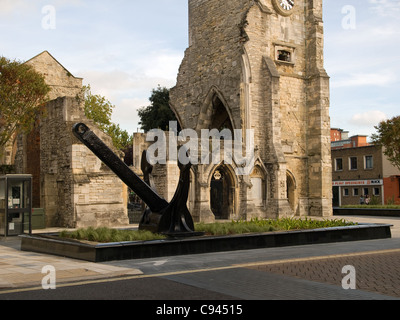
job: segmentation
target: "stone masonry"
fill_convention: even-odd
[[[295,5],[289,14],[283,16],[277,8],[279,0],[232,0],[228,1],[210,0],[189,0],[189,45],[180,68],[176,87],[171,90],[171,105],[182,127],[198,130],[220,128],[242,129],[244,137],[247,129],[254,129],[256,152],[256,166],[250,177],[234,175],[235,164],[229,165],[222,163],[212,166],[199,165],[193,169],[194,207],[193,214],[196,220],[211,221],[216,217],[212,202],[213,185],[222,176],[224,180],[224,197],[230,199],[229,211],[225,215],[225,219],[262,217],[303,216],[332,216],[332,185],[330,149],[329,80],[323,65],[323,39],[322,0],[296,0]]]
[[[33,174],[33,198],[34,206],[44,208],[46,215],[48,227],[72,227],[79,228],[83,227],[114,226],[125,225],[129,224],[127,212],[127,189],[118,177],[114,174],[88,149],[73,136],[72,127],[76,122],[84,122],[109,146],[113,149],[111,139],[99,130],[94,123],[85,117],[81,100],[82,79],[74,77],[53,57],[46,51],[27,62],[44,75],[47,83],[52,87],[51,100],[46,106],[46,115],[41,118],[36,128],[28,135],[19,137],[17,154],[15,162],[17,172]]]

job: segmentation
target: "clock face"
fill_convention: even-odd
[[[294,4],[294,0],[279,0],[279,4],[283,10],[290,11],[292,9],[293,9],[295,2]]]
[[[290,15],[293,11],[293,9],[295,6],[295,0],[273,0],[273,3],[276,10],[282,15],[286,16]]]

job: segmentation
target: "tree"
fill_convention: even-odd
[[[382,121],[379,125],[375,127],[377,133],[372,135],[372,140],[374,144],[380,146],[384,148],[384,153],[388,158],[389,161],[395,166],[400,169],[400,116],[398,116],[386,121]]]
[[[174,113],[171,109],[169,103],[170,102],[169,91],[166,87],[162,87],[158,86],[158,88],[152,90],[152,94],[150,98],[151,105],[147,107],[143,107],[139,109],[138,113],[140,120],[141,129],[147,132],[153,129],[169,130],[169,121],[177,121],[176,117]]]
[[[43,114],[45,104],[48,100],[48,94],[51,89],[46,83],[44,77],[38,73],[29,65],[16,61],[12,61],[4,57],[0,57],[0,146],[1,150],[17,133],[27,133],[31,131],[39,115]]]
[[[113,104],[104,97],[97,95],[92,94],[90,85],[86,86],[83,86],[82,90],[85,103],[84,108],[85,115],[92,120],[98,125],[101,130],[105,132],[112,123],[111,119],[113,111],[115,107]]]
[[[126,131],[121,129],[119,125],[117,124],[111,123],[111,125],[106,128],[105,132],[112,138],[114,146],[118,149],[123,151],[123,149],[125,149],[130,146],[133,142],[133,136],[131,135]]]
[[[86,117],[94,121],[98,125],[100,129],[112,138],[113,144],[117,149],[121,150],[125,149],[133,143],[133,136],[126,131],[121,129],[120,126],[112,122],[112,114],[115,107],[112,103],[105,98],[99,95],[94,95],[92,94],[90,85],[83,87],[83,93],[85,104],[84,109]]]

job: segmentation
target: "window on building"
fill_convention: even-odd
[[[373,169],[374,164],[373,163],[373,156],[365,156],[365,169]]]
[[[296,59],[296,51],[295,47],[291,47],[278,45],[275,45],[275,60],[281,62],[283,62],[289,64],[294,64]]]
[[[278,60],[281,61],[288,62],[292,62],[292,56],[291,52],[284,50],[278,50],[277,55]]]
[[[350,166],[349,164],[350,170],[357,170],[358,168],[358,161],[357,157],[350,157],[349,162]]]
[[[363,190],[363,194],[364,196],[369,195],[369,188],[364,188]]]
[[[379,187],[375,187],[373,191],[374,196],[380,196],[380,188]]]
[[[349,194],[349,189],[348,188],[344,188],[343,191],[344,196],[349,196],[350,192]]]
[[[335,160],[335,171],[342,171],[343,169],[343,160],[342,158],[338,158],[336,159]]]
[[[358,188],[354,188],[353,191],[353,196],[359,196],[359,189]]]

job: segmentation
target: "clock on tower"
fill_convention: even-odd
[[[288,16],[293,13],[293,10],[295,6],[295,0],[272,0],[273,4],[278,13],[285,16]]]

